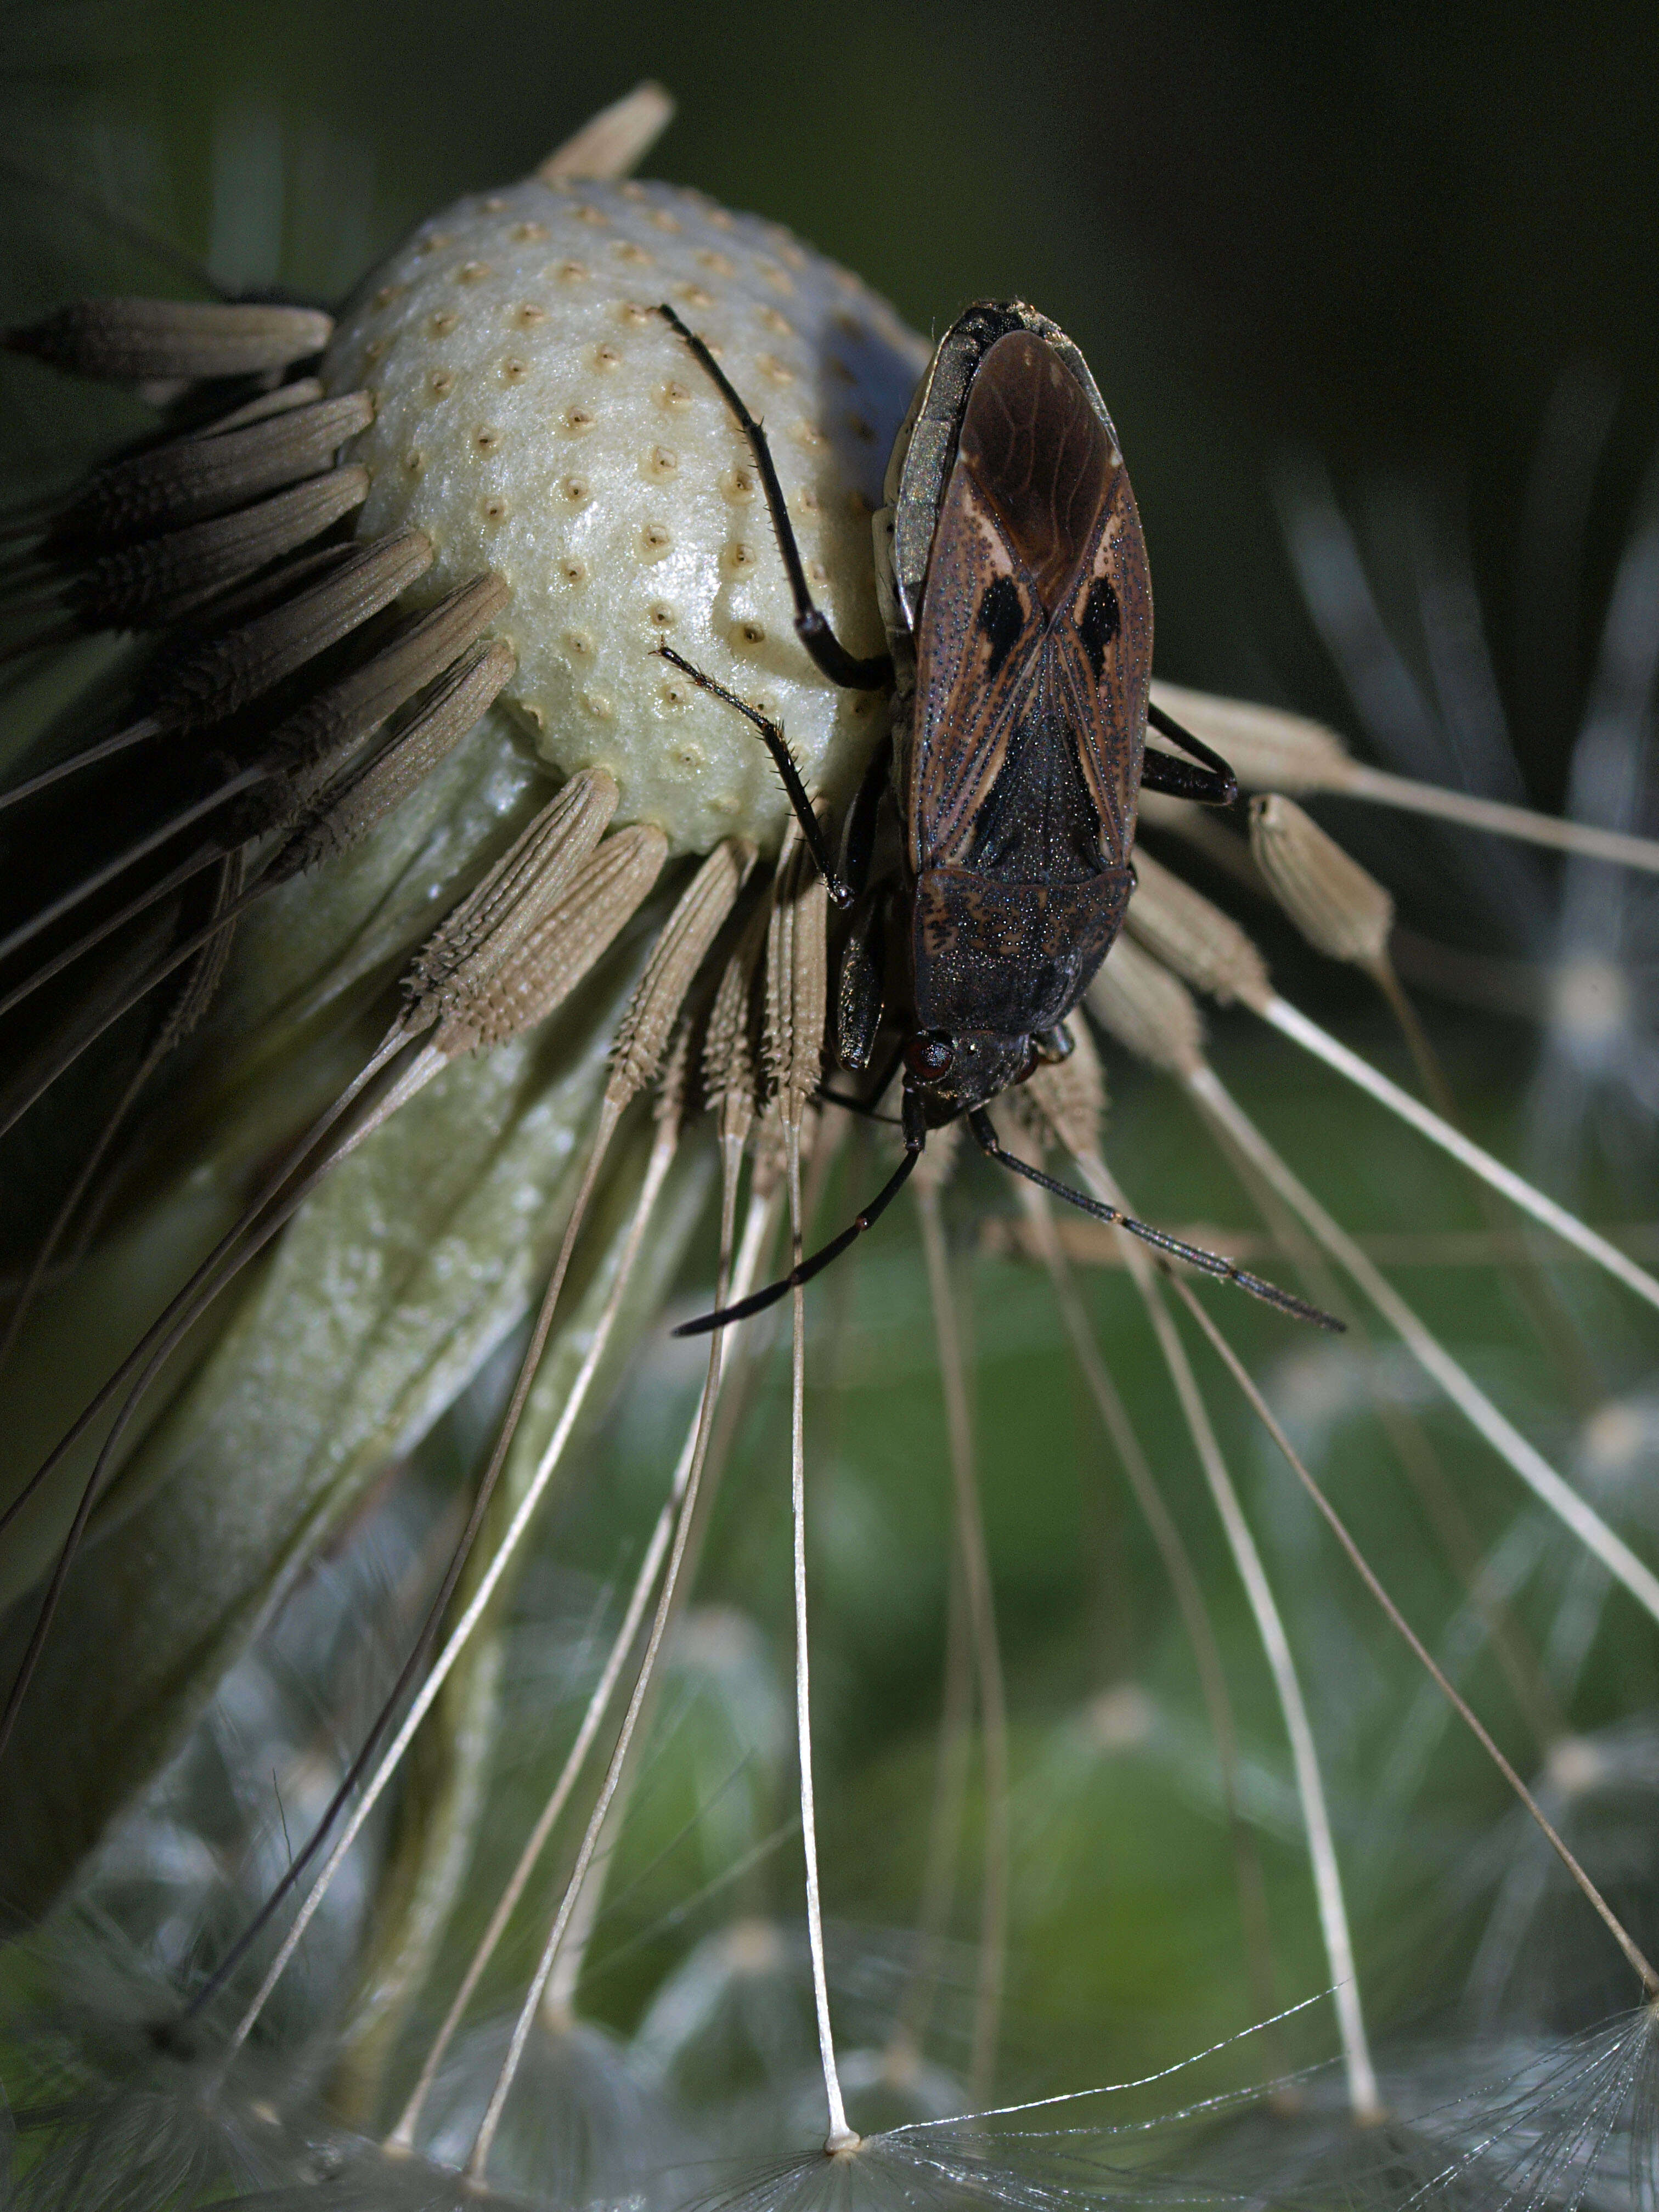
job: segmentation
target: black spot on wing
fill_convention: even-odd
[[[990,658],[985,674],[988,680],[996,678],[1023,631],[1024,618],[1018,589],[1012,576],[1004,574],[996,575],[983,592],[977,615],[978,627],[990,641]]]
[[[1097,684],[1101,679],[1106,650],[1118,635],[1121,622],[1119,602],[1111,581],[1104,576],[1096,578],[1090,587],[1078,629]]]
[[[1052,653],[1045,650],[1020,696],[1000,768],[980,791],[959,865],[985,875],[1018,882],[1070,883],[1091,878],[1103,865],[1103,822],[1087,780],[1077,729]]]

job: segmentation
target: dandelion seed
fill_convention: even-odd
[[[1650,872],[1659,870],[1659,842],[1604,830],[1444,788],[1372,768],[1351,759],[1330,731],[1304,718],[1240,702],[1221,702],[1172,684],[1157,684],[1154,702],[1224,752],[1246,787],[1304,793],[1322,792],[1359,799]]]

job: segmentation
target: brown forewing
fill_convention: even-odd
[[[1101,818],[1103,863],[1122,860],[1132,833],[1151,657],[1151,594],[1133,495],[1112,438],[1079,386],[1038,336],[1018,331],[992,347],[975,377],[932,549],[918,641],[915,734],[910,773],[911,863],[917,871],[965,857],[983,797],[1003,766],[1023,715],[1048,685],[1063,699],[1089,789]],[[1103,577],[1112,585],[1118,615],[1111,638],[1091,649],[1082,625],[1091,586]]]

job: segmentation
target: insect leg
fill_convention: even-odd
[[[877,1110],[902,1066],[903,1048],[902,1042],[894,1048],[883,1069],[860,1100],[833,1091],[822,1083],[815,1095],[817,1100],[842,1106],[866,1118],[881,1121],[894,1126],[902,1126],[900,1116],[880,1112]]]
[[[836,1013],[836,1051],[840,1065],[849,1072],[861,1073],[868,1067],[883,1015],[883,977],[884,967],[884,913],[880,900],[870,902],[854,919],[842,953],[839,974]]]
[[[1004,1149],[984,1107],[970,1109],[966,1115],[972,1134],[986,1156],[1093,1218],[1123,1229],[1139,1239],[1220,1279],[1230,1282],[1290,1316],[1335,1333],[1344,1333],[1345,1324],[1317,1308],[1240,1267],[1223,1256],[1189,1245],[1049,1176]]]
[[[1143,788],[1206,805],[1226,806],[1237,802],[1239,790],[1230,769],[1224,776],[1148,746],[1143,755],[1141,783]]]
[[[1237,799],[1237,787],[1235,775],[1227,761],[1196,738],[1155,703],[1148,703],[1148,725],[1212,771],[1218,787],[1224,786],[1226,796],[1206,799],[1206,803],[1231,804]],[[1179,796],[1198,795],[1154,781],[1143,771],[1143,778],[1152,788],[1170,790]]]
[[[891,659],[884,653],[862,659],[850,653],[836,636],[826,617],[812,599],[782,492],[763,430],[701,338],[693,332],[665,302],[658,310],[686,344],[723,396],[749,441],[761,477],[796,606],[795,627],[801,641],[818,668],[834,683],[847,688],[872,690],[884,689],[892,678]]]
[[[879,808],[887,790],[891,765],[892,743],[890,732],[877,745],[846,816],[842,841],[842,878],[854,896],[861,895],[867,886],[873,858]]]
[[[814,1096],[816,1103],[833,1105],[861,1118],[895,1127],[900,1126],[899,1117],[882,1111],[872,1103],[821,1085]]]
[[[878,812],[888,787],[891,755],[890,735],[876,748],[846,817],[842,840],[842,878],[861,903],[851,924],[838,970],[835,1050],[841,1066],[859,1073],[868,1066],[883,1014],[883,982],[885,968],[885,900],[868,895],[868,882],[873,859]]]
[[[925,1146],[926,1131],[919,1100],[907,1089],[903,1103],[904,1155],[885,1184],[845,1230],[780,1279],[726,1308],[681,1324],[672,1332],[677,1338],[708,1334],[765,1310],[823,1271],[877,1221],[909,1177]]]
[[[854,894],[836,869],[823,831],[781,727],[717,680],[712,678],[669,647],[658,647],[656,653],[691,678],[700,687],[739,712],[754,726],[772,756],[807,846],[836,905],[844,909],[854,903]]]

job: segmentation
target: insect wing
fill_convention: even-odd
[[[1115,865],[1127,862],[1133,842],[1145,744],[1152,656],[1152,604],[1146,558],[1133,495],[1120,462],[1110,501],[1086,564],[1081,564],[1068,610],[1053,622],[1046,645],[1049,678],[1063,702],[1061,711],[1069,727],[1077,732],[1090,788],[1101,813],[1106,858]]]
[[[911,822],[916,868],[963,860],[981,809],[1008,756],[1044,637],[1046,620],[1030,574],[970,470],[959,461],[950,484],[933,550],[918,658],[915,752],[913,758]]]
[[[1121,862],[1132,835],[1151,657],[1151,593],[1133,497],[1110,430],[1052,347],[1036,333],[1018,330],[993,345],[975,379],[935,535],[918,641],[915,737],[911,768],[912,865],[970,865],[978,825],[1000,777],[1007,768],[1072,786],[1088,819],[1073,826],[1078,862],[1097,866]],[[1042,808],[1048,793],[1033,790],[1024,804]]]

